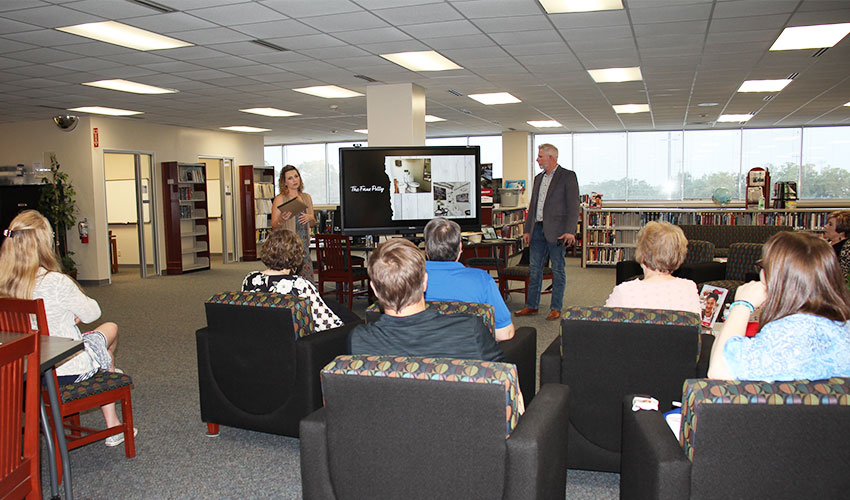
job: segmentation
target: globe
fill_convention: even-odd
[[[712,196],[712,200],[717,204],[722,205],[726,205],[730,201],[732,196],[730,190],[724,187],[720,187],[715,189]]]

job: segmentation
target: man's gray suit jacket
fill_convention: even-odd
[[[554,171],[547,193],[543,209],[543,225],[544,235],[547,241],[554,243],[558,237],[565,233],[575,234],[579,216],[579,204],[578,184],[576,175],[573,171],[565,169],[559,165]],[[541,172],[534,178],[532,194],[524,227],[524,233],[533,233],[537,208],[537,202],[541,182],[545,172]]]

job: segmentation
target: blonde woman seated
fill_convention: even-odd
[[[349,311],[345,310],[336,303],[333,309],[324,301],[313,284],[307,279],[298,275],[304,258],[304,249],[302,241],[293,231],[281,229],[272,232],[263,244],[259,256],[268,269],[249,273],[243,280],[242,291],[286,294],[306,298],[310,301],[312,314],[316,330],[321,331],[340,326],[344,323],[340,316],[353,315],[345,320],[357,318]]]
[[[671,276],[673,272],[684,262],[687,251],[687,240],[679,227],[666,222],[648,222],[637,235],[636,259],[645,273],[643,279],[624,282],[615,287],[605,303],[605,307],[621,307],[686,311],[701,314],[700,302],[696,285],[693,281]]]

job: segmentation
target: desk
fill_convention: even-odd
[[[51,411],[54,423],[58,423],[56,438],[59,446],[64,472],[64,486],[66,500],[73,500],[71,473],[67,447],[64,434],[58,399],[58,391],[54,374],[56,365],[78,352],[84,349],[83,342],[60,337],[52,337],[40,334],[40,369],[48,394],[51,405]],[[44,402],[40,400],[40,416],[43,433],[47,442],[48,462],[50,476],[51,498],[59,498],[58,483],[58,474],[56,464],[55,448],[45,407]],[[10,333],[0,332],[0,343],[7,342],[25,335],[18,333]]]
[[[496,270],[501,269],[507,266],[510,255],[508,252],[511,247],[516,245],[519,239],[500,239],[484,240],[478,243],[463,243],[463,262],[472,261],[467,264],[471,267],[478,267],[487,270]],[[482,255],[481,249],[483,250],[486,255]]]

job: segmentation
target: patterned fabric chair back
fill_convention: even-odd
[[[726,280],[745,281],[746,274],[750,272],[758,272],[755,264],[761,257],[763,245],[758,243],[734,243],[730,245],[730,251],[726,271]]]
[[[684,264],[697,264],[706,262],[710,262],[714,259],[715,248],[714,244],[708,241],[693,239],[695,240],[689,240],[687,246],[687,255]]]
[[[295,296],[284,295],[273,293],[251,292],[223,292],[214,295],[207,300],[205,304],[216,304],[234,306],[273,308],[289,308],[292,314],[293,330],[296,338],[302,338],[316,332],[309,300]],[[207,307],[208,319],[211,308]]]
[[[427,301],[428,306],[434,309],[439,313],[444,315],[461,314],[473,315],[478,316],[495,337],[495,325],[494,310],[491,304],[485,304],[469,302],[451,301]],[[366,308],[366,322],[375,322],[383,313],[379,303],[376,302]]]

